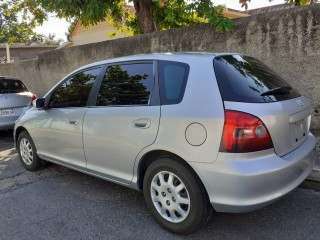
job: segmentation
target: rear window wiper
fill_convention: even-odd
[[[288,94],[292,88],[289,86],[285,86],[283,87],[278,87],[267,91],[261,94],[260,96],[275,95]]]

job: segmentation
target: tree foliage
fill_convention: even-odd
[[[165,1],[160,0],[152,2],[151,11],[154,22],[156,26],[156,30],[165,30],[182,27],[189,26],[193,26],[202,23],[208,22],[215,26],[219,31],[227,31],[232,29],[233,25],[231,20],[226,18],[222,15],[224,8],[223,6],[214,6],[212,2],[204,0],[190,1],[181,0],[171,1],[173,0]],[[135,14],[132,18],[128,18],[125,25],[130,29],[136,34],[142,33],[144,32],[138,19]]]
[[[63,43],[63,39],[56,39],[56,37],[55,33],[49,33],[48,36],[46,36],[42,34],[35,34],[30,40],[31,43],[35,43],[39,45],[59,45]]]
[[[34,34],[33,30],[35,26],[34,22],[27,19],[27,16],[22,16],[22,20],[19,21],[18,14],[21,11],[15,1],[10,2],[0,1],[0,43],[24,42],[28,41],[33,34]]]
[[[56,40],[55,38],[55,34],[50,34],[47,36],[41,34],[37,34],[34,30],[37,25],[42,23],[45,20],[46,16],[43,11],[39,8],[35,8],[35,6],[30,0],[30,4],[26,9],[26,3],[18,0],[0,0],[0,43],[35,43],[39,44],[52,45],[59,44],[64,40],[60,39]]]
[[[232,21],[222,16],[223,8],[214,6],[210,0],[196,0],[192,1],[178,0],[131,0],[127,1],[123,0],[57,0],[53,1],[41,0],[20,0],[19,2],[33,13],[37,13],[41,19],[49,12],[57,14],[58,17],[65,18],[72,21],[72,20],[81,18],[81,23],[85,26],[94,25],[107,19],[115,26],[116,30],[124,32],[128,30],[136,34],[145,33],[159,30],[163,30],[185,26],[190,26],[205,22],[208,22],[216,26],[218,30],[228,30],[232,29]],[[136,13],[131,15],[126,3],[133,3]]]
[[[68,41],[70,42],[72,41],[71,36],[72,33],[74,29],[75,28],[78,21],[78,18],[76,18],[74,19],[69,21],[70,24],[66,33],[65,34],[66,36]]]
[[[285,2],[286,2],[293,5],[298,6],[313,4],[318,2],[318,0],[285,0]],[[271,1],[273,0],[268,0]]]
[[[306,5],[313,4],[318,2],[318,0],[284,0],[284,2],[288,3],[295,6],[301,6]],[[244,6],[247,11],[248,6],[248,2],[251,2],[251,0],[239,0],[239,2],[243,8]],[[267,1],[271,2],[274,0],[269,0]],[[257,1],[259,0],[254,0]]]
[[[77,19],[81,19],[81,24],[87,27],[108,19],[111,24],[115,27],[117,33],[126,33],[130,32],[135,35],[139,34],[188,26],[193,26],[202,23],[208,22],[215,26],[218,31],[227,31],[233,28],[232,20],[225,18],[222,14],[225,7],[219,6],[214,6],[214,1],[206,0],[105,0],[57,0],[53,1],[43,0],[0,0],[0,42],[28,42],[32,39],[37,38],[33,30],[37,24],[42,24],[47,17],[49,13],[55,13],[58,17],[66,19],[73,23],[69,30],[69,36],[75,25]],[[315,3],[318,0],[285,0],[283,1],[297,6]],[[240,4],[247,9],[249,0],[239,0]],[[133,4],[136,14],[131,14],[127,4]],[[19,15],[22,21],[17,20]]]

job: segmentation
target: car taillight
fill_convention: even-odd
[[[31,108],[33,105],[33,101],[38,97],[36,95],[32,93],[32,96],[30,104]]]
[[[273,144],[271,138],[265,125],[259,118],[249,114],[237,111],[225,110],[225,122],[223,131],[222,140],[220,146],[220,152],[242,153],[249,152],[259,151],[267,149],[273,148]]]

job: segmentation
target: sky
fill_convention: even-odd
[[[53,15],[51,15],[48,21],[43,24],[43,25],[36,28],[36,32],[41,34],[48,35],[50,34],[48,33],[53,33],[55,34],[57,39],[62,38],[65,42],[66,40],[66,36],[65,34],[67,31],[69,24],[66,20],[57,18]],[[270,3],[269,0],[252,0],[250,1],[248,9],[254,9],[269,6],[280,4],[284,3],[284,0],[274,0]],[[226,5],[226,7],[238,10],[244,10],[239,3],[239,0],[213,0],[214,4],[217,5]]]

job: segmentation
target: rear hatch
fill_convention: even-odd
[[[222,99],[224,100],[225,109],[239,111],[251,114],[260,118],[268,129],[277,155],[282,156],[292,151],[300,146],[307,138],[309,131],[311,120],[311,105],[309,101],[290,86],[287,82],[271,69],[261,62],[251,57],[233,54],[217,56],[214,60],[214,68]]]
[[[0,109],[4,112],[8,110],[9,109],[17,108],[29,106],[32,98],[32,93],[30,93],[23,83],[19,80],[13,79],[6,79],[0,78]]]

